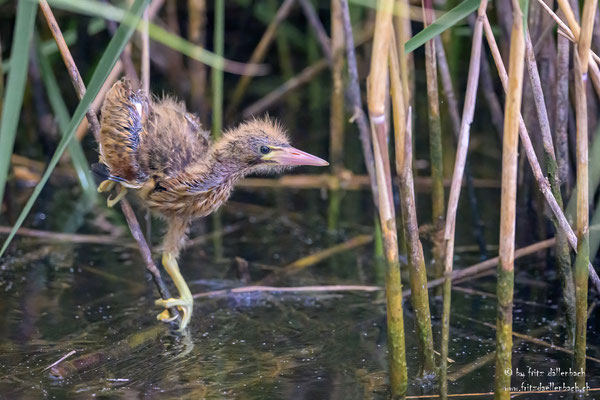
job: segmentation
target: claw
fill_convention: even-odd
[[[127,190],[124,186],[120,185],[119,184],[120,190],[119,188],[119,192],[115,198],[109,197],[107,200],[107,206],[111,208],[115,205],[126,195],[127,191]]]
[[[166,300],[162,299],[155,300],[155,305],[167,308],[176,307],[182,314],[181,326],[179,327],[178,331],[182,331],[186,327],[190,320],[193,308],[193,299],[175,298],[171,298]],[[157,314],[157,319],[164,322],[168,322],[173,321],[176,317],[170,317],[168,310],[165,310],[158,315]]]
[[[157,319],[163,322],[167,322],[166,323],[174,321],[174,320],[178,317],[176,316],[171,317],[169,311],[170,310],[165,309],[164,311],[157,315]]]

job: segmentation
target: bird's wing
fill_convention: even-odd
[[[102,108],[100,139],[100,162],[107,167],[109,174],[108,178],[121,183],[126,186],[138,188],[147,180],[147,175],[141,170],[138,161],[138,153],[146,135],[144,124],[148,114],[148,103],[147,96],[141,91],[134,91],[128,80],[123,79],[116,82],[106,95]]]
[[[200,163],[208,154],[211,143],[208,135],[203,129],[197,117],[186,110],[184,103],[179,103],[170,98],[166,98],[151,104],[149,116],[145,126],[147,133],[138,153],[138,161],[143,173],[158,180],[171,178],[182,174],[190,165]]]

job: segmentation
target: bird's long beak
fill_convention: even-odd
[[[320,158],[300,150],[290,146],[291,147],[271,147],[272,151],[263,157],[263,159],[272,161],[278,163],[276,164],[291,166],[326,166],[330,164],[328,162]]]

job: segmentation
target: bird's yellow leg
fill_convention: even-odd
[[[115,182],[110,180],[105,180],[101,182],[97,189],[98,193],[99,192],[111,191],[115,184]]]
[[[182,317],[181,324],[178,330],[180,331],[184,329],[190,321],[193,309],[193,296],[180,272],[176,259],[171,253],[164,253],[163,255],[162,262],[165,269],[172,279],[179,292],[180,298],[171,298],[166,300],[160,299],[155,301],[155,304],[166,308],[177,307],[182,313]],[[162,312],[157,317],[159,320],[167,322],[170,320],[168,312]]]
[[[126,187],[122,186],[124,185],[119,185],[119,191],[117,195],[114,199],[110,196],[107,200],[107,206],[112,208],[115,205],[126,195],[127,191]]]

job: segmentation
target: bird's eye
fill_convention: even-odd
[[[271,149],[267,146],[264,145],[260,147],[260,152],[263,154],[267,154],[271,152]]]

